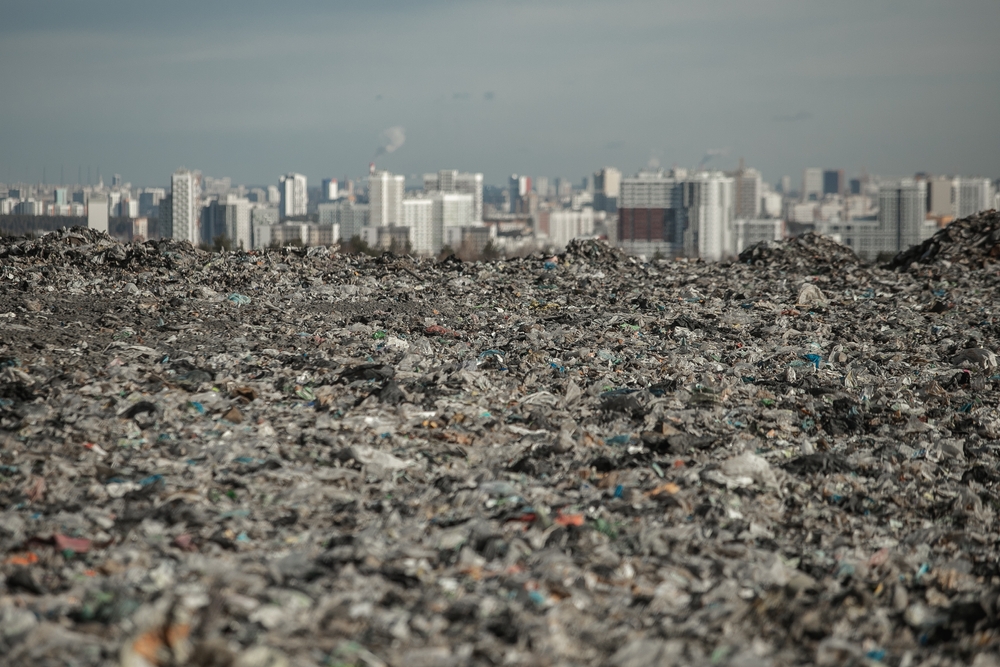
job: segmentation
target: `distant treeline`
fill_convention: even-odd
[[[14,214],[12,215],[0,215],[0,234],[5,235],[18,236],[27,234],[38,235],[51,231],[78,226],[87,227],[87,218],[78,216],[39,216]],[[132,220],[128,218],[114,217],[108,220],[109,234],[113,237],[130,241],[132,234]],[[148,221],[148,238],[159,238],[158,220],[151,217]]]

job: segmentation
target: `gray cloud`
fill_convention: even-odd
[[[709,146],[730,145],[729,155],[713,159],[712,166],[733,166],[740,155],[772,181],[808,166],[867,167],[871,172],[956,171],[1000,177],[1000,154],[983,140],[1000,122],[1000,65],[994,42],[1000,23],[995,0],[954,0],[948,4],[908,0],[842,0],[835,15],[824,5],[786,0],[687,2],[676,0],[600,0],[369,2],[304,1],[285,6],[259,0],[178,1],[152,15],[147,4],[127,1],[10,0],[0,28],[0,175],[53,172],[97,164],[136,183],[163,183],[181,163],[246,183],[272,182],[288,169],[319,177],[363,173],[372,154],[371,138],[388,126],[406,126],[407,150],[384,155],[379,165],[409,174],[449,167],[480,170],[495,184],[512,172],[577,178],[615,159],[626,173],[643,165],[654,147],[664,164],[696,165]],[[440,103],[488,87],[481,104]]]
[[[801,110],[791,114],[778,114],[773,116],[773,120],[777,122],[798,122],[810,120],[814,117],[811,112]]]

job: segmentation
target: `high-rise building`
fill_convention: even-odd
[[[545,237],[552,246],[558,250],[563,250],[572,239],[591,236],[594,232],[594,208],[587,207],[577,211],[573,210],[540,211],[536,218],[536,232],[540,235]]]
[[[879,211],[878,216],[879,236],[873,239],[878,245],[877,252],[890,252],[895,253],[924,241],[923,232],[926,215],[926,182],[906,179],[899,182],[881,185],[879,192]]]
[[[401,225],[403,218],[402,202],[405,189],[405,177],[401,175],[396,175],[386,171],[374,171],[369,178],[369,226]]]
[[[280,194],[280,213],[283,218],[306,215],[308,208],[308,193],[306,176],[292,172],[279,178]]]
[[[248,250],[254,247],[253,243],[249,201],[233,195],[229,195],[211,202],[202,210],[202,241],[207,244],[213,244],[216,239],[224,239],[229,241],[232,249],[240,248]]]
[[[823,170],[823,195],[835,194],[836,195],[845,195],[845,189],[844,170],[841,169],[837,170]]]
[[[168,193],[160,200],[158,208],[159,232],[160,238],[167,239],[173,237],[172,193]]]
[[[823,191],[823,170],[818,168],[806,168],[803,172],[803,188],[801,194],[802,201],[816,201],[822,199]]]
[[[953,184],[954,217],[963,218],[993,208],[994,204],[994,191],[992,182],[987,178],[955,177]]]
[[[418,254],[432,254],[436,252],[433,243],[433,212],[434,204],[433,199],[427,196],[408,197],[403,200],[403,226],[410,229],[410,240],[412,252]]]
[[[160,202],[165,195],[165,190],[161,188],[146,188],[139,194],[139,216],[157,217]]]
[[[435,192],[442,192],[447,193],[454,192],[468,194],[473,197],[473,219],[480,222],[483,217],[483,173],[476,173],[460,172],[456,170],[442,170],[434,174],[424,174],[424,188],[428,193]]]
[[[54,203],[58,205],[63,205],[67,204],[67,188],[55,188],[53,192],[54,196]]]
[[[699,257],[710,260],[718,260],[733,253],[733,232],[734,179],[719,172],[700,172],[688,175],[684,170],[676,170],[668,176],[659,171],[642,172],[636,177],[623,179],[616,234],[617,243],[628,253],[650,255],[658,252],[670,256]]]
[[[473,200],[471,195],[464,193],[443,193],[439,192],[430,196],[433,202],[432,213],[432,252],[437,253],[445,246],[446,227],[464,227],[473,225]]]
[[[323,179],[322,183],[321,198],[323,201],[330,202],[335,201],[339,197],[338,188],[338,179],[329,178],[327,179]]]
[[[684,210],[682,206],[682,188],[678,178],[683,178],[682,174],[665,175],[662,171],[643,171],[634,177],[622,179],[620,193],[617,228],[614,235],[617,244],[630,254],[652,255],[658,253],[673,257],[683,255],[683,240],[685,225]]]
[[[779,185],[778,183],[779,192],[785,196],[789,196],[792,190],[791,185],[791,177],[787,175],[781,177]]]
[[[109,229],[108,224],[108,200],[106,196],[102,194],[93,193],[89,198],[87,205],[87,224],[88,228],[107,233]]]
[[[521,209],[521,204],[522,200],[531,190],[531,178],[526,176],[519,176],[516,174],[512,174],[509,179],[508,187],[510,195],[510,213],[518,213]]]
[[[717,262],[732,253],[732,235],[734,180],[720,172],[699,172],[688,177],[683,183],[683,197],[682,204],[686,209],[687,228],[684,237],[685,255],[691,257],[696,257]]]
[[[171,181],[171,199],[170,212],[171,216],[170,237],[177,240],[185,240],[197,245],[200,237],[199,226],[200,175],[188,170],[180,169],[172,174]]]
[[[369,225],[369,204],[358,204],[346,198],[341,198],[334,202],[326,202],[318,205],[319,221],[320,225],[338,225],[339,239],[348,240],[360,235],[362,229]]]
[[[534,186],[536,192],[543,200],[549,196],[549,178],[542,176],[535,179]]]
[[[954,194],[953,189],[954,179],[942,176],[937,176],[927,179],[927,216],[937,218],[954,218]]]
[[[739,170],[728,174],[734,181],[734,218],[739,219],[755,219],[760,217],[761,213],[763,190],[763,181],[760,172],[753,168],[745,169],[741,166]]]
[[[593,175],[593,183],[594,197],[593,201],[595,209],[614,213],[617,209],[621,183],[621,173],[618,169],[611,167],[605,167]]]

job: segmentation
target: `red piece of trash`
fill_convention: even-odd
[[[559,525],[564,527],[573,526],[582,526],[584,523],[584,518],[583,514],[563,514],[560,510],[554,519],[554,522]]]
[[[87,553],[91,547],[91,540],[84,538],[75,538],[59,534],[55,534],[53,538],[56,548],[61,551],[71,551],[75,553]]]

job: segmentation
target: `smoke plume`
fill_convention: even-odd
[[[380,144],[376,152],[375,157],[394,152],[404,144],[406,138],[404,128],[400,126],[393,126],[383,131],[380,136],[379,140]]]

